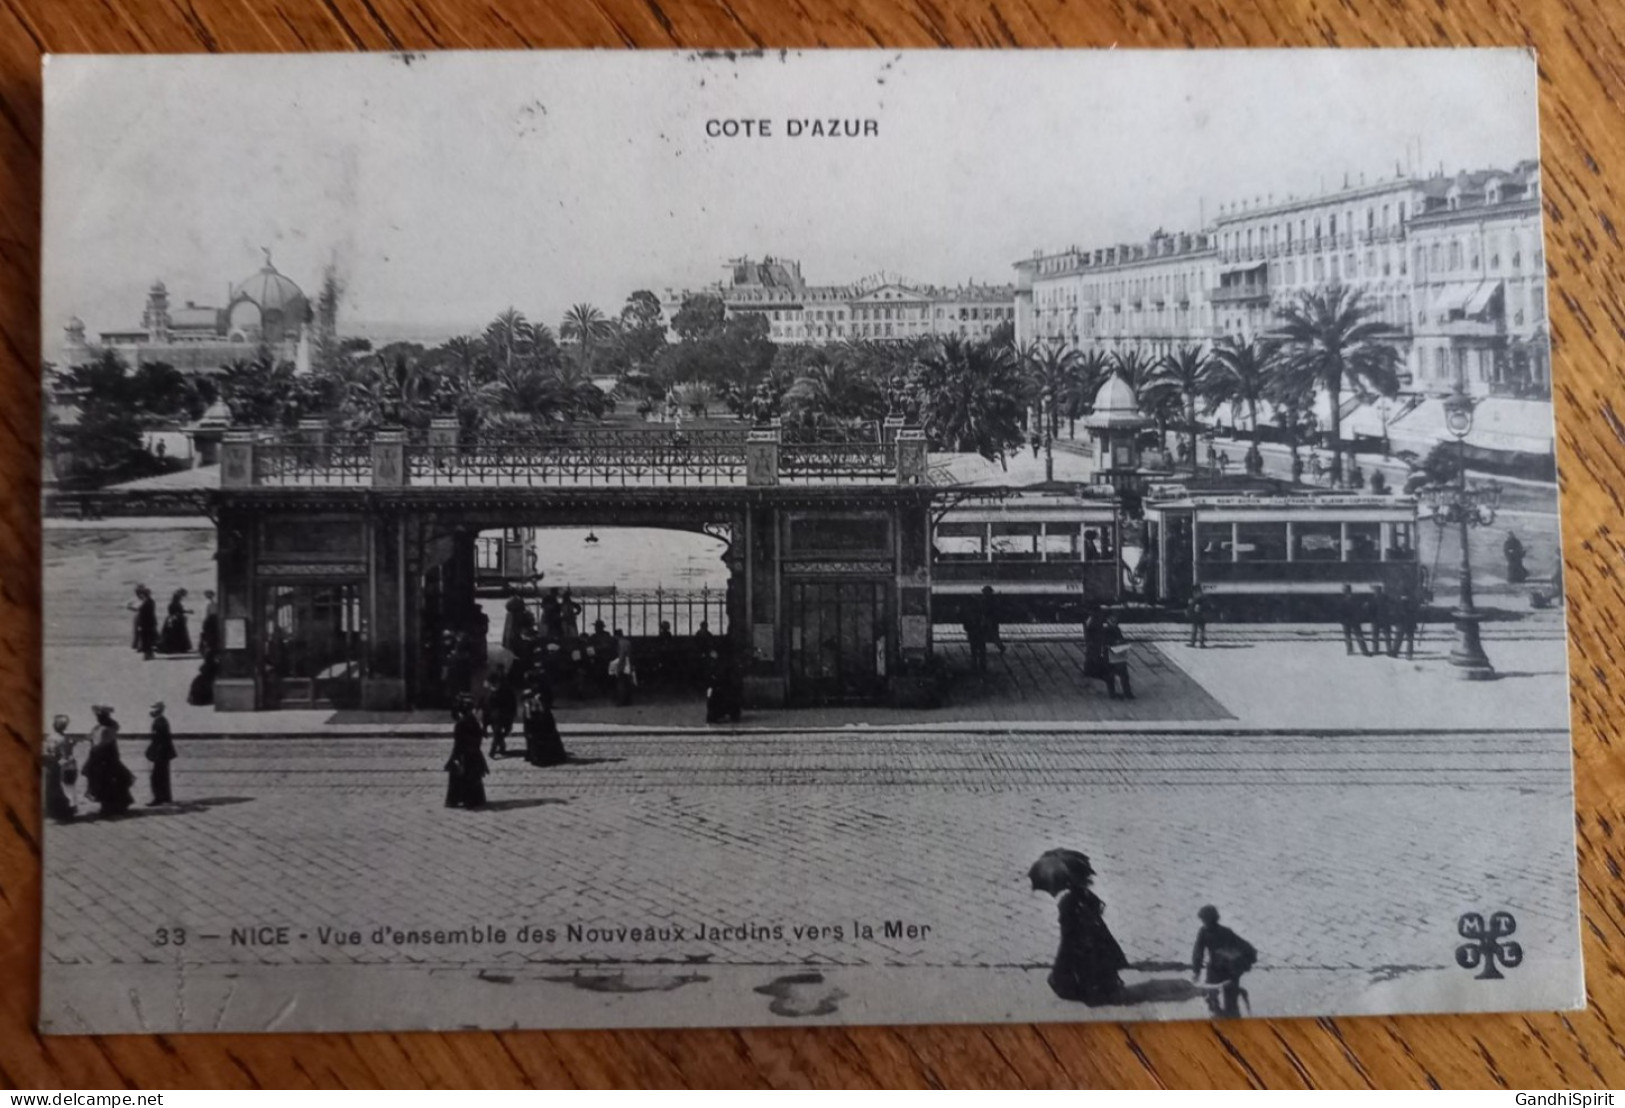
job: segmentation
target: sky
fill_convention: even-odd
[[[633,289],[698,286],[720,278],[727,258],[768,254],[799,259],[809,283],[840,284],[883,270],[931,284],[1013,281],[1012,262],[1043,250],[1143,240],[1155,229],[1193,229],[1235,200],[1308,194],[1392,175],[1403,162],[1419,173],[1509,164],[1537,154],[1534,58],[1524,50],[814,52],[730,57],[671,53],[571,52],[211,57],[54,57],[47,62],[43,327],[48,349],[75,313],[93,330],[138,326],[147,286],[162,277],[173,303],[224,304],[228,285],[257,271],[268,247],[278,268],[314,297],[327,264],[346,282],[340,328],[358,324],[474,330],[509,305],[554,326],[569,305],[585,300],[614,315]],[[788,137],[787,119],[874,119],[876,134],[849,138]],[[708,120],[772,120],[768,137],[707,137]]]

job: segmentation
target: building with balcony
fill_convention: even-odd
[[[1137,351],[1149,357],[1162,356],[1182,344],[1208,341],[1217,335],[1212,295],[1217,284],[1217,255],[1210,235],[1203,233],[1170,234],[1159,230],[1146,242],[1089,250],[1074,247],[1054,254],[1037,253],[1016,263],[1016,333],[1018,342],[1062,342],[1082,350]]]
[[[1505,171],[1466,172],[1426,182],[1424,206],[1411,222],[1407,242],[1412,270],[1416,380],[1417,390],[1442,395],[1459,384],[1477,396],[1550,396],[1550,381],[1538,163],[1530,160]]]

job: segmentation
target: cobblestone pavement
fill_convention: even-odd
[[[43,1018],[52,1029],[434,1026],[807,1019],[1181,1017],[1202,1012],[1176,966],[1188,957],[1198,905],[1210,902],[1263,953],[1251,986],[1258,1012],[1408,1010],[1463,1006],[1561,1006],[1574,1000],[1578,971],[1568,739],[1560,729],[1448,734],[879,734],[571,736],[572,765],[543,771],[511,759],[493,764],[488,811],[442,808],[444,744],[407,739],[185,741],[174,777],[178,806],[48,828]],[[1089,1012],[1054,1001],[1042,981],[1055,941],[1055,905],[1027,885],[1027,865],[1053,845],[1085,850],[1094,860],[1110,923],[1137,968],[1129,977],[1143,1004]],[[1461,912],[1505,910],[1515,914],[1526,960],[1493,989],[1452,964]],[[393,931],[463,929],[439,944]],[[286,926],[239,944],[232,931]],[[423,995],[429,1009],[399,1009],[400,998]],[[323,928],[360,935],[341,946]]]

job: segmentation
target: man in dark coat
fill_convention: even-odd
[[[1107,614],[1102,625],[1106,666],[1105,679],[1109,695],[1113,698],[1118,698],[1120,684],[1122,699],[1135,699],[1132,687],[1127,657],[1126,638],[1115,616]]]
[[[484,710],[484,725],[491,735],[490,754],[491,759],[507,756],[506,740],[512,730],[518,707],[518,697],[511,672],[499,664],[488,676]]]
[[[1238,998],[1247,996],[1240,983],[1241,977],[1256,963],[1257,951],[1253,946],[1230,929],[1219,924],[1219,912],[1214,906],[1206,905],[1199,910],[1198,917],[1202,924],[1193,950],[1192,961],[1193,978],[1199,979],[1206,964],[1206,984],[1218,987],[1208,993],[1209,1011],[1222,1018],[1239,1018]]]
[[[1414,585],[1406,585],[1400,595],[1397,606],[1397,632],[1389,652],[1391,657],[1398,657],[1402,648],[1408,661],[1414,657],[1415,641],[1420,619],[1420,603]]]
[[[1392,654],[1394,648],[1393,631],[1394,617],[1391,598],[1387,595],[1381,584],[1373,585],[1369,605],[1371,628],[1371,645],[1373,654],[1380,655],[1387,653]]]
[[[151,764],[150,781],[152,797],[147,806],[173,803],[170,775],[170,764],[177,756],[170,726],[163,701],[152,704],[151,715],[150,739],[145,754]]]
[[[127,606],[134,613],[132,648],[151,661],[157,648],[158,631],[155,602],[150,591],[144,585],[137,585],[135,591],[137,601]]]
[[[1363,616],[1361,601],[1353,593],[1351,584],[1343,584],[1337,610],[1347,654],[1352,655],[1357,644],[1361,654],[1368,657],[1371,653],[1365,637],[1362,620]]]

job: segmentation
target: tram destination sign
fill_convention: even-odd
[[[1562,566],[1554,475],[1534,59],[1522,49],[1481,50],[534,52],[50,58],[45,68],[43,167],[43,906],[39,1027],[60,1034],[1163,1020],[1573,1008],[1583,1004]]]

